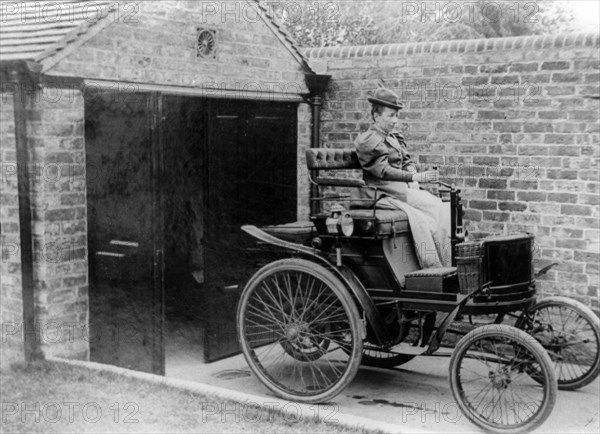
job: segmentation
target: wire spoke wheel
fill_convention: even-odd
[[[568,390],[575,390],[588,384],[598,377],[600,373],[600,320],[588,307],[579,302],[563,297],[549,297],[538,302],[518,319],[515,325],[533,336],[547,351],[553,363],[558,382],[559,389]],[[532,378],[538,379],[537,373],[532,372]]]
[[[531,431],[544,422],[550,414],[555,403],[557,392],[557,382],[551,360],[542,346],[528,334],[511,326],[503,325],[487,325],[473,330],[459,341],[450,361],[450,383],[453,395],[464,415],[476,425],[486,430],[497,432],[518,432]],[[532,369],[540,375],[535,382],[528,373]]]
[[[340,393],[353,379],[359,367],[363,348],[360,318],[357,308],[343,284],[330,272],[317,264],[301,259],[286,259],[271,263],[256,273],[245,287],[238,308],[238,338],[245,357],[254,374],[272,391],[283,398],[303,402],[324,402]]]

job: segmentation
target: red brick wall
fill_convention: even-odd
[[[324,146],[349,147],[359,132],[367,128],[370,122],[367,92],[372,91],[380,79],[399,94],[405,104],[400,123],[412,152],[423,167],[437,165],[446,179],[463,187],[466,215],[471,233],[479,236],[506,231],[527,231],[536,234],[537,259],[557,260],[562,263],[540,280],[543,293],[568,295],[598,309],[599,294],[600,228],[598,163],[600,154],[600,101],[584,97],[600,94],[600,35],[569,34],[565,35],[356,47],[315,48],[304,51],[318,72],[332,74],[333,84],[323,113],[322,138]]]

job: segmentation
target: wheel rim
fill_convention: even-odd
[[[302,270],[280,270],[264,277],[250,291],[243,306],[241,328],[242,345],[252,369],[272,390],[297,397],[317,396],[331,390],[345,377],[352,375],[351,371],[354,366],[351,359],[357,355],[358,335],[356,327],[349,317],[347,306],[331,287],[322,279]]]
[[[533,369],[537,372],[543,372],[540,361],[534,352],[511,337],[505,336],[484,336],[473,341],[459,357],[457,373],[457,384],[461,399],[468,413],[484,425],[497,430],[510,429],[527,426],[532,421],[537,420],[544,411],[547,400],[548,386],[543,381],[541,386],[526,373]]]
[[[537,339],[547,351],[554,365],[559,385],[576,383],[593,373],[597,368],[598,363],[599,337],[595,331],[593,326],[585,316],[568,305],[555,304],[540,307],[525,321],[522,328]]]

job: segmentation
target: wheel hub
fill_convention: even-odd
[[[286,327],[285,334],[287,340],[291,343],[302,345],[310,345],[310,339],[305,335],[308,331],[308,325],[304,323],[291,323]]]
[[[291,342],[295,342],[298,338],[300,333],[297,327],[293,326],[289,326],[286,331],[286,339]]]
[[[550,342],[548,346],[550,350],[555,352],[558,353],[569,343],[568,338],[567,336],[561,334],[553,337]]]
[[[506,389],[511,382],[511,378],[510,373],[506,368],[502,368],[496,372],[490,371],[489,376],[490,381],[495,389]]]

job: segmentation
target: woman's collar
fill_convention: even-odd
[[[381,136],[386,142],[387,143],[394,148],[399,151],[401,150],[401,146],[399,142],[397,141],[396,137],[393,136],[392,133],[397,131],[393,131],[389,133],[386,132],[382,129],[374,124],[371,124],[370,130],[374,131],[375,132]]]
[[[375,124],[371,124],[370,129],[375,132],[379,134],[384,138],[388,138],[387,137],[389,133],[388,133],[379,127]]]

